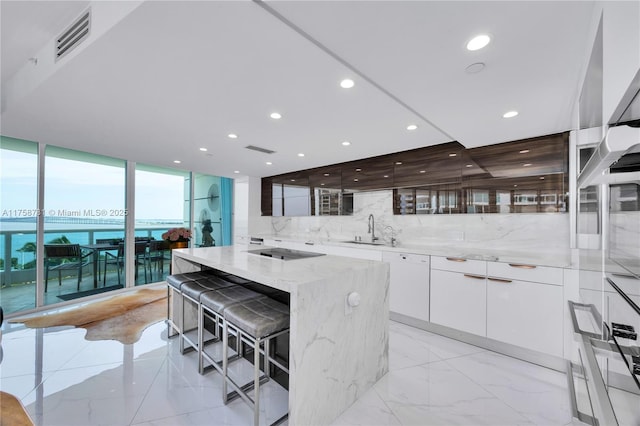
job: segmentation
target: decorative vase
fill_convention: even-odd
[[[173,251],[173,249],[188,248],[188,241],[177,241],[175,242],[170,242],[169,246]]]

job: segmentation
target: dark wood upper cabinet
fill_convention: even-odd
[[[340,197],[353,192],[387,189],[394,189],[393,204],[395,214],[511,213],[567,211],[566,195],[568,188],[568,132],[469,149],[456,142],[448,143],[270,177],[262,178],[262,215],[276,215],[281,212],[288,216],[285,186],[299,187],[289,192],[299,197],[304,187],[308,192],[311,215],[344,214]],[[282,194],[278,199],[274,198],[273,185],[280,185],[276,192]],[[297,198],[294,202],[299,205],[301,199]],[[281,203],[274,209],[273,203]]]
[[[413,187],[429,185],[459,183],[461,179],[460,168],[462,154],[464,150],[463,146],[457,142],[451,142],[444,144],[397,153],[392,155],[394,167],[394,172],[393,187],[399,188],[404,187]]]
[[[394,187],[394,168],[392,160],[387,156],[370,158],[342,164],[342,187],[345,192],[349,192],[371,190],[390,188]]]

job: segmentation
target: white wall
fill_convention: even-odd
[[[260,203],[261,201],[261,195],[260,178],[248,177],[247,176],[234,179],[233,216],[233,243],[247,243],[250,235],[257,232],[252,229],[258,224],[261,213]]]
[[[602,3],[603,29],[603,122],[608,123],[621,99],[640,67],[640,1],[608,1]]]

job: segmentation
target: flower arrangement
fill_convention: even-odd
[[[191,237],[191,230],[187,228],[182,227],[178,228],[173,228],[162,234],[162,238],[170,243],[175,242],[188,242]]]

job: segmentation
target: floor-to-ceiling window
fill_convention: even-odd
[[[41,213],[37,208],[37,161],[38,147],[37,143],[4,137],[0,137],[0,199],[1,203],[0,214],[0,304],[7,313],[35,308],[36,296],[36,234],[37,216]]]
[[[135,225],[136,249],[139,254],[146,243],[148,259],[145,266],[138,258],[136,266],[136,285],[164,280],[169,273],[170,253],[168,248],[160,244],[163,233],[172,228],[181,227],[189,228],[190,216],[189,204],[184,202],[190,200],[190,172],[141,164],[136,164],[135,183]]]
[[[124,287],[125,259],[119,246],[124,240],[125,218],[128,212],[125,206],[125,161],[47,145],[45,152],[44,211],[45,277],[44,303],[49,304],[84,296],[96,292]],[[79,246],[79,253],[73,253],[75,244]]]
[[[232,215],[231,208],[233,201],[232,195],[233,187],[232,180],[228,178],[194,173],[193,201],[194,211],[194,236],[193,247],[200,247],[221,246],[231,244],[231,219]]]
[[[6,313],[23,311],[134,285],[163,281],[170,271],[170,251],[161,235],[169,229],[179,227],[190,228],[193,233],[189,245],[196,247],[231,244],[233,183],[231,179],[148,165],[27,141],[0,137],[0,192],[2,204],[0,210],[0,304]],[[135,174],[126,171],[135,165]],[[136,250],[131,250],[128,244],[135,244]]]

